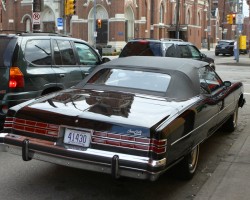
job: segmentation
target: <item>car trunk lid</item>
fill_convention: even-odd
[[[115,92],[89,91],[82,92],[81,90],[74,90],[70,89],[55,96],[56,94],[49,95],[29,104],[18,111],[15,117],[19,119],[23,119],[33,121],[45,122],[51,124],[73,127],[84,128],[92,130],[126,134],[146,137],[150,137],[150,129],[154,126],[174,113],[176,113],[176,103],[168,102],[162,98],[158,98],[139,95],[134,95],[127,93]]]

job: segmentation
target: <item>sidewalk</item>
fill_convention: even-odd
[[[216,56],[214,57],[215,61],[215,64],[222,64],[229,65],[233,66],[231,65],[240,66],[249,66],[250,68],[250,57],[249,53],[247,54],[240,54],[239,57],[239,62],[235,61],[233,56]],[[215,48],[210,48],[210,50],[206,49],[207,48],[203,48],[199,50],[202,51],[200,52],[207,54],[209,52],[213,52],[214,54]],[[221,59],[215,59],[219,57]]]
[[[245,131],[245,133],[240,136],[231,148],[228,153],[228,157],[223,160],[216,169],[215,171],[205,184],[204,184],[194,200],[250,200],[250,139],[249,132]],[[249,122],[245,129],[245,130],[249,130],[250,128]]]
[[[239,136],[229,151],[227,155],[220,163],[212,175],[201,188],[194,200],[250,200],[250,132],[249,134],[250,127],[249,118],[250,117],[246,116],[250,114],[245,111],[250,109],[250,105],[247,100],[248,96],[245,96],[247,102],[246,103],[243,108],[239,110],[239,118],[246,118],[238,121],[244,123],[244,130],[239,132]],[[240,59],[238,64],[232,57],[224,60],[231,65],[246,66],[250,66],[250,59],[248,54],[246,55],[240,55]]]

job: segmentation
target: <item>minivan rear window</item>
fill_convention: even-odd
[[[6,49],[11,39],[12,38],[4,37],[0,37],[0,48],[1,46],[0,51],[0,67],[3,67],[4,65],[4,57]]]
[[[136,56],[162,56],[161,43],[157,43],[148,41],[143,41],[144,40],[140,41],[132,42],[127,43],[127,44],[124,48],[119,57]]]

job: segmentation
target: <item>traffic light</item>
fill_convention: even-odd
[[[232,24],[236,24],[236,14],[232,14]]]
[[[97,21],[98,28],[100,29],[102,25],[102,21],[103,20],[99,19]]]
[[[232,14],[228,14],[227,17],[227,24],[233,24],[233,15]]]
[[[67,16],[71,15],[75,15],[75,5],[76,1],[74,0],[65,0],[65,15]]]

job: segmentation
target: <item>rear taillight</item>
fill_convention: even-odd
[[[6,117],[4,125],[5,130],[6,129],[13,129],[18,131],[22,131],[36,134],[48,136],[53,137],[58,137],[59,130],[59,126],[57,125],[45,123],[40,122],[36,121],[27,120],[23,119],[10,117]]]
[[[7,105],[3,105],[1,110],[3,110],[1,111],[5,114],[7,114],[8,110],[8,106]]]
[[[9,84],[9,88],[20,88],[24,87],[24,78],[23,74],[18,67],[11,67],[10,69]]]
[[[167,140],[160,140],[144,138],[129,136],[124,135],[101,132],[95,131],[93,134],[92,139],[92,143],[100,144],[103,145],[114,146],[122,148],[126,148],[131,149],[144,151],[153,152],[157,154],[161,154],[166,152],[167,142]]]
[[[10,117],[6,117],[4,125],[4,129],[8,129],[13,128],[13,124],[14,118]]]

